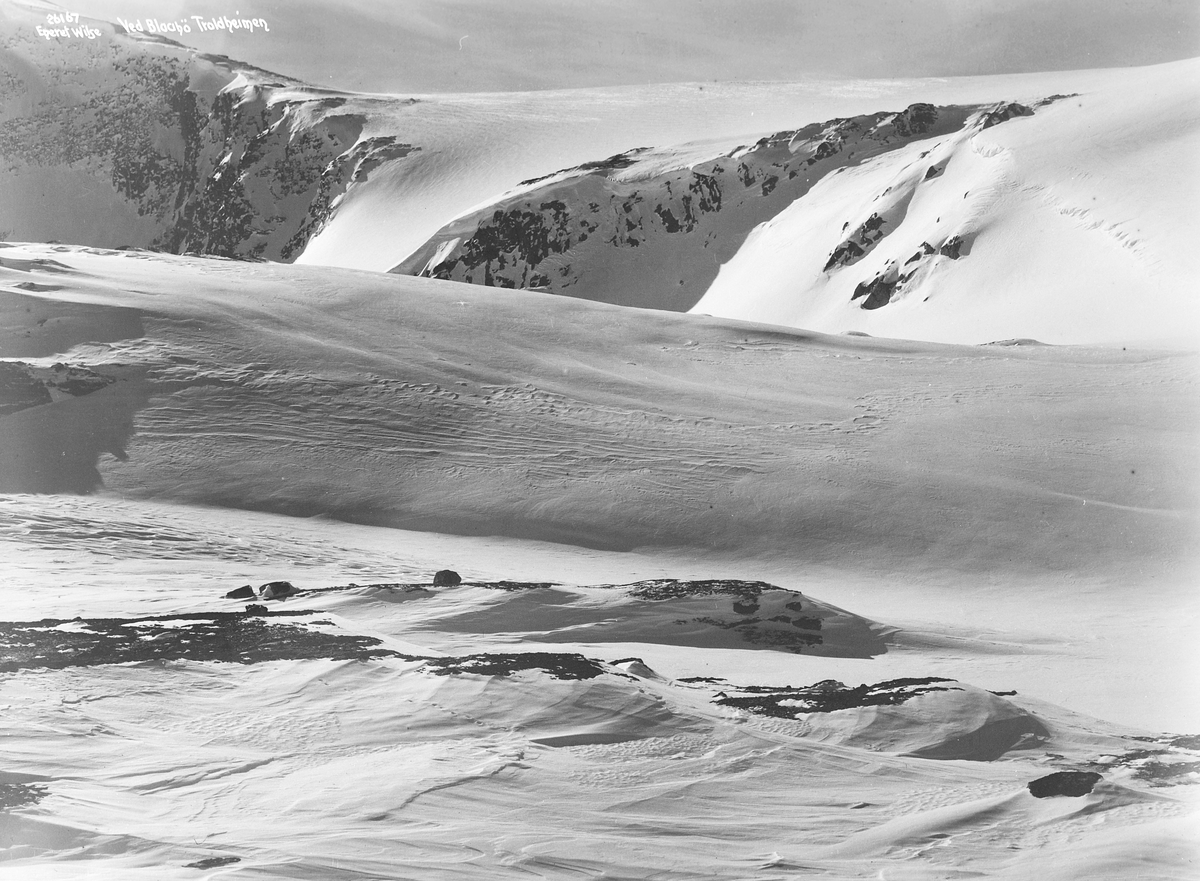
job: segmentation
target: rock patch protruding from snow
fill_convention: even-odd
[[[402,656],[373,637],[334,631],[300,620],[313,612],[271,613],[263,611],[192,613],[141,618],[48,619],[32,622],[0,622],[0,673],[33,668],[55,669],[153,661],[218,661],[247,664],[276,660],[325,658],[346,660]]]
[[[469,674],[502,678],[522,671],[533,670],[541,671],[556,679],[565,680],[582,680],[591,679],[608,672],[600,663],[575,653],[526,652],[509,654],[495,653],[429,659],[422,669],[436,675]]]
[[[258,594],[261,599],[282,599],[300,592],[298,589],[288,581],[274,581],[261,585],[258,589]]]
[[[1036,798],[1063,797],[1081,797],[1091,793],[1095,785],[1103,779],[1101,775],[1094,772],[1072,771],[1061,771],[1030,781],[1027,785],[1029,792]]]

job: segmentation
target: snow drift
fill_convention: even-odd
[[[28,399],[3,418],[3,486],[8,492],[106,490],[123,494],[462,534],[497,534],[611,548],[660,547],[767,549],[811,564],[884,572],[1038,573],[1183,578],[1195,563],[1194,354],[1034,347],[954,347],[821,335],[396,276],[43,246],[0,249],[5,325],[1,351],[21,389],[46,388],[50,404]],[[73,393],[53,385],[56,363],[89,378]],[[1115,368],[1126,378],[1118,395],[1108,379]]]

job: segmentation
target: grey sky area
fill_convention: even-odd
[[[1200,4],[1194,0],[761,0],[405,0],[401,2],[290,0],[82,0],[69,4],[71,10],[94,17],[177,21],[196,16],[260,17],[268,22],[269,33],[225,32],[183,35],[182,41],[322,85],[349,90],[388,92],[499,91],[687,81],[740,80],[796,80],[812,74],[872,78],[970,75],[1152,64],[1200,55]]]

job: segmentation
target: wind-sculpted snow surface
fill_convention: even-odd
[[[5,415],[2,478],[9,491],[109,488],[127,494],[465,534],[495,533],[616,548],[647,546],[770,547],[819,565],[950,567],[950,571],[986,571],[999,564],[1027,571],[1176,572],[1191,564],[1194,483],[1188,482],[1193,378],[1190,355],[1026,347],[945,347],[797,334],[662,313],[654,317],[566,298],[382,275],[44,246],[0,249],[8,284],[51,277],[63,288],[47,295],[21,288],[5,293],[5,355],[42,370],[61,362],[116,381],[89,393]],[[1037,407],[1021,390],[1031,382],[1071,403],[1054,411],[1053,431],[1030,433],[1015,415]],[[1116,413],[1139,432],[1111,438],[1099,453],[1094,440]],[[1107,377],[1114,362],[1137,378],[1128,395],[1114,396]],[[103,305],[112,309],[98,325],[103,345],[82,318]],[[37,271],[31,256],[56,259],[71,271]],[[908,490],[915,480],[937,501],[928,505]]]
[[[302,591],[285,612],[181,611],[204,601],[194,588],[177,591],[175,614],[0,623],[5,655],[17,659],[0,678],[6,765],[0,772],[0,853],[17,877],[37,877],[70,865],[98,878],[190,878],[200,869],[256,878],[403,876],[418,879],[551,877],[606,873],[634,878],[742,878],[801,868],[840,880],[903,869],[936,877],[969,868],[996,877],[1074,877],[1045,869],[1087,847],[1095,875],[1114,878],[1131,869],[1180,879],[1189,853],[1181,833],[1196,805],[1187,770],[1149,782],[1135,772],[1135,752],[1185,764],[1196,756],[1193,741],[1138,735],[1040,703],[1033,709],[958,681],[935,676],[850,686],[825,680],[808,685],[738,686],[708,675],[671,679],[640,660],[522,647],[446,655],[398,641],[390,632],[405,616],[380,616],[376,600],[395,590],[404,604],[427,602],[399,584]],[[704,596],[761,600],[776,588],[752,582],[658,580],[625,585],[622,592],[657,604]],[[511,611],[493,600],[549,589],[542,585],[500,581],[437,589],[446,604],[505,618]],[[704,648],[679,656],[696,666],[711,666]],[[1086,788],[1046,783],[1086,777]]]
[[[468,582],[452,588],[431,589],[415,584],[374,585],[328,588],[321,592],[351,590],[381,603],[404,602],[404,614],[422,622],[420,628],[468,634],[505,634],[546,643],[570,642],[605,643],[641,642],[664,645],[774,650],[810,656],[867,658],[884,653],[889,628],[802,594],[764,583],[735,580],[683,581],[672,579],[620,585],[573,586],[514,582],[484,583]]]
[[[497,534],[607,548],[684,547],[781,553],[806,565],[871,572],[1013,573],[1185,579],[1194,567],[1194,356],[1184,353],[1021,346],[957,347],[808,334],[666,313],[637,312],[566,298],[378,274],[49,246],[0,248],[4,332],[0,348],[18,382],[1,427],[0,486],[18,492],[109,490],[140,498],[155,498],[459,534]],[[826,633],[795,626],[799,614],[775,608],[722,620],[740,632],[812,642]],[[91,378],[92,392],[33,405],[34,378],[68,374]],[[14,285],[51,279],[60,289],[43,293]],[[1115,394],[1109,378],[1119,368],[1128,383]],[[1113,435],[1113,424],[1138,426]]]
[[[810,686],[785,688],[757,687],[723,690],[714,700],[718,704],[769,717],[798,720],[797,733],[817,740],[934,759],[994,760],[1011,750],[1041,747],[1050,737],[1049,729],[1036,716],[1004,698],[966,684],[937,677],[903,679],[850,687],[836,681],[821,681]]]

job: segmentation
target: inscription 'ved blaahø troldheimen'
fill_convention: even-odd
[[[127,20],[117,16],[117,23],[128,33],[181,36],[194,33],[227,32],[270,33],[268,20],[258,17],[245,18],[235,11],[235,17],[191,15],[172,20],[162,20],[151,17]],[[94,40],[103,34],[101,30],[82,22],[77,12],[47,13],[44,25],[38,24],[34,30],[43,40],[80,39]]]

